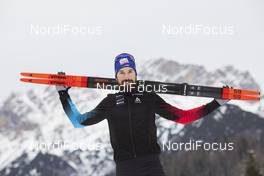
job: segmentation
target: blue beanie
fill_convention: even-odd
[[[119,70],[125,67],[129,67],[133,69],[134,69],[134,70],[137,76],[137,74],[135,62],[135,60],[133,56],[127,53],[122,53],[115,57],[115,76],[116,76]]]

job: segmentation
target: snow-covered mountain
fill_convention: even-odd
[[[109,142],[107,126],[106,122],[100,123],[89,128],[75,129],[65,115],[62,109],[57,93],[53,87],[33,89],[25,93],[12,94],[1,109],[0,113],[1,135],[0,157],[1,169],[8,168],[10,163],[23,155],[30,164],[40,153],[45,154],[49,154],[60,157],[62,163],[63,160],[67,161],[70,167],[74,168],[75,172],[78,171],[78,175],[98,175],[110,172],[113,168],[113,164],[111,154],[112,151]],[[72,99],[75,101],[81,112],[92,109],[103,97],[107,93],[91,90],[83,89],[81,90],[71,90]],[[84,152],[75,149],[73,145],[83,147]],[[49,162],[45,162],[43,168],[48,167]],[[103,149],[97,150],[93,149],[100,146]],[[34,172],[29,169],[29,173]],[[10,171],[5,169],[7,173]],[[22,171],[21,175],[25,175]],[[18,171],[15,175],[19,175]],[[61,175],[66,175],[62,173]]]
[[[55,175],[81,175],[109,175],[114,174],[114,163],[112,159],[112,150],[109,141],[109,133],[107,124],[105,120],[98,124],[81,129],[75,129],[72,125],[63,111],[56,91],[54,87],[48,87],[31,85],[32,88],[26,92],[16,92],[11,94],[0,109],[0,151],[0,175],[49,175],[52,173]],[[231,86],[247,89],[260,89],[258,84],[247,71],[240,71],[231,66],[220,68],[212,72],[207,71],[203,66],[181,64],[174,61],[163,59],[156,59],[148,60],[140,65],[138,69],[139,75],[139,79],[173,82],[186,82],[191,84],[195,84],[221,86],[227,84]],[[109,92],[97,90],[72,88],[69,92],[73,100],[81,112],[89,111],[96,106],[103,97]],[[185,127],[157,117],[158,135],[160,140],[167,140],[176,135],[181,131],[187,134]],[[185,109],[192,108],[211,101],[212,99],[165,95],[161,95],[165,100],[178,107]],[[264,117],[264,107],[262,102],[245,102],[231,101],[227,106],[237,106],[242,111],[249,111],[257,116]],[[88,147],[85,151],[73,149],[73,144]],[[222,107],[220,110],[224,116],[228,108]],[[220,119],[216,112],[213,119]],[[63,144],[69,144],[66,148]],[[205,121],[201,120],[199,125]]]
[[[185,83],[201,85],[215,86],[219,86],[228,85],[232,87],[245,89],[260,90],[260,87],[248,71],[241,71],[237,69],[232,66],[228,65],[222,68],[218,68],[217,70],[213,71],[207,71],[204,66],[187,64],[181,64],[172,60],[169,60],[162,58],[144,61],[146,63],[141,64],[139,68],[139,77],[145,80],[153,80],[171,82]],[[256,102],[249,102],[237,101],[233,100],[231,103],[239,106],[243,109],[260,115],[260,116],[264,117],[264,101]],[[168,96],[167,95],[168,99],[172,99],[180,101],[179,105],[182,105],[187,108],[192,107],[198,103],[203,103],[208,101],[208,98],[203,98],[183,97],[179,96],[175,97]]]

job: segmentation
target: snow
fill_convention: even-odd
[[[27,123],[29,122],[36,125],[33,129],[15,132],[11,131],[5,136],[0,133],[0,152],[1,156],[0,161],[0,170],[9,164],[24,153],[28,153],[28,161],[32,160],[36,155],[38,151],[33,149],[37,144],[44,143],[50,144],[60,141],[69,143],[84,144],[95,144],[102,145],[102,149],[99,151],[94,150],[81,152],[77,155],[81,158],[81,164],[76,163],[76,161],[68,159],[70,165],[84,175],[106,175],[104,173],[110,172],[114,164],[111,156],[108,152],[112,150],[110,144],[108,125],[106,120],[94,125],[81,129],[74,128],[68,118],[63,111],[56,90],[52,87],[35,86],[37,87],[24,93],[15,93],[8,98],[0,109],[12,112],[17,115],[20,120]],[[248,72],[242,72],[232,67],[225,67],[210,73],[203,66],[185,65],[162,59],[153,59],[147,61],[139,67],[140,73],[140,79],[174,82],[186,80],[190,83],[215,86],[221,86],[230,82],[234,87],[259,89],[258,85]],[[111,91],[73,88],[69,90],[72,99],[76,104],[81,113],[91,110]],[[179,108],[186,109],[190,109],[210,102],[213,98],[203,98],[168,95],[161,95],[167,102]],[[156,135],[160,136],[160,141],[167,141],[169,135],[177,134],[182,131],[185,125],[176,124],[163,118],[159,118],[155,121],[159,129]],[[256,102],[237,101],[233,100],[228,103],[239,106],[243,110],[258,114],[264,118],[264,101]],[[48,150],[46,152],[65,158],[63,148]],[[226,107],[222,106],[214,118],[219,121],[226,112]],[[176,74],[167,73],[165,68],[161,73],[162,65],[168,63],[169,61],[171,65],[169,71],[177,70]],[[204,121],[201,120],[193,124],[198,128]],[[96,164],[102,165],[102,168],[96,168]],[[75,150],[67,150],[71,153]],[[31,173],[36,173],[33,169]]]

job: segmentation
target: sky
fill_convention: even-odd
[[[144,60],[162,57],[182,63],[186,63],[202,65],[211,70],[227,65],[232,65],[243,71],[248,70],[263,89],[264,81],[263,75],[264,43],[264,0],[224,0],[220,1],[204,0],[199,1],[191,0],[182,1],[172,0],[138,1],[118,0],[110,1],[96,0],[98,1],[82,0],[59,0],[55,1],[49,0],[42,1],[38,0],[0,0],[0,53],[1,63],[0,76],[1,80],[0,103],[4,101],[12,92],[25,91],[40,85],[30,85],[19,82],[19,72],[38,72],[55,73],[60,70],[70,74],[106,77],[114,77],[113,61],[116,55],[123,52],[128,52],[135,56],[138,65]]]

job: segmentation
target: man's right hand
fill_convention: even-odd
[[[67,91],[72,87],[62,86],[56,86],[56,89],[58,92],[63,91]],[[65,72],[58,72],[58,74],[63,75],[65,75]]]

